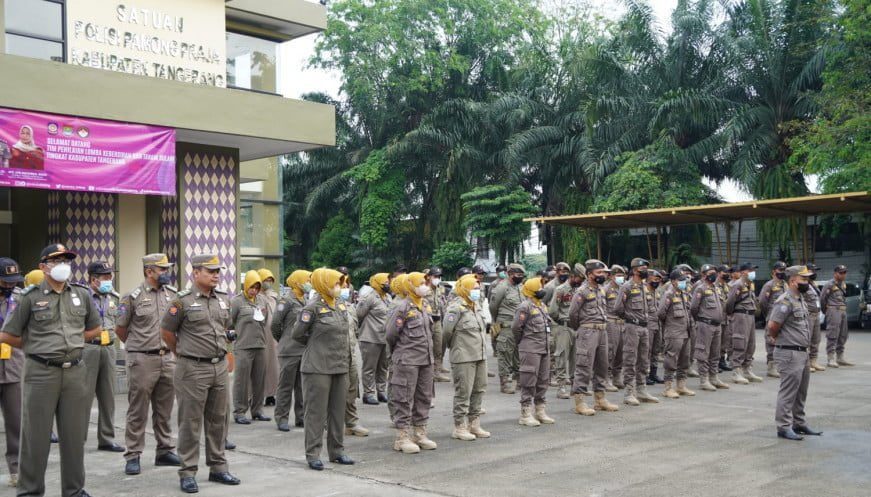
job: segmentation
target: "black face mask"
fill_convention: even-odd
[[[809,280],[813,281],[816,280],[817,276],[816,274],[813,274],[809,276]]]
[[[534,293],[535,298],[540,300],[541,299],[545,297],[546,293],[544,290],[539,290],[535,292]]]
[[[730,275],[727,273],[721,275],[721,279],[724,281],[730,281],[731,279]]]
[[[714,273],[711,274],[707,275],[706,276],[706,280],[709,282],[713,283],[716,281],[717,277],[718,276]]]
[[[649,274],[649,271],[645,270],[642,270],[638,272],[638,276],[642,279],[644,279],[648,278]]]
[[[781,280],[785,280],[786,278],[786,276],[784,272],[777,272],[779,273],[775,273],[776,278]]]
[[[804,293],[808,291],[810,287],[810,283],[798,283],[798,290],[800,293]]]
[[[660,286],[660,282],[658,281],[651,281],[650,284],[651,288],[656,289]]]
[[[573,280],[570,282],[570,286],[573,288],[577,288],[581,286],[583,281]]]
[[[568,280],[569,276],[570,275],[565,274],[561,274],[558,276],[558,280],[562,283],[566,282]]]
[[[382,292],[386,294],[390,293],[390,288],[389,284],[385,284],[381,286],[381,288]]]
[[[524,278],[523,276],[513,276],[511,279],[514,284],[519,284],[523,282]]]
[[[602,284],[606,281],[606,277],[604,276],[597,276],[593,279],[596,283],[601,285]]]

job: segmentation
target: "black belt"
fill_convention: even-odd
[[[77,365],[82,362],[82,359],[80,358],[74,360],[66,361],[49,359],[36,355],[30,354],[26,356],[35,361],[46,365],[63,369],[68,369]]]
[[[641,327],[647,327],[647,321],[642,321],[642,320],[630,317],[626,317],[625,320],[628,323]]]
[[[775,345],[775,348],[795,351],[806,352],[808,348],[808,347],[801,346],[783,345]]]
[[[207,363],[216,364],[224,360],[225,355],[219,356],[220,357],[204,358],[181,354],[177,354],[181,357],[194,361],[198,363]]]
[[[431,315],[433,322],[437,322],[441,320],[441,316],[439,315]]]
[[[566,319],[562,319],[557,321],[558,324],[565,327],[568,327],[568,320]]]
[[[151,349],[153,350],[138,351],[128,350],[127,353],[138,353],[148,355],[158,355],[162,356],[170,353],[170,349]]]
[[[755,315],[755,310],[739,310],[737,309],[732,312],[734,313],[744,314],[751,315]]]
[[[719,326],[723,323],[722,322],[702,317],[698,317],[697,320],[704,323],[714,326]]]
[[[93,345],[97,345],[104,346],[104,344],[102,344],[100,339],[93,339],[89,341],[86,343]],[[110,340],[105,346],[113,345],[114,344],[114,340]]]

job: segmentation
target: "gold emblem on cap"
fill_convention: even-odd
[[[221,263],[220,262],[217,256],[215,256],[208,260],[209,261],[204,262],[204,264],[211,265],[218,265]]]
[[[156,260],[156,264],[168,264],[168,259],[166,255],[163,255],[157,262]]]

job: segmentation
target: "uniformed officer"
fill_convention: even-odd
[[[802,440],[802,435],[822,435],[822,432],[810,428],[805,417],[805,404],[807,396],[810,372],[809,367],[808,349],[811,339],[811,332],[808,320],[808,311],[801,294],[809,291],[808,277],[813,273],[803,266],[791,266],[784,271],[788,288],[773,305],[767,322],[768,342],[774,346],[774,357],[781,379],[778,393],[775,418],[778,437],[793,440]]]
[[[267,342],[272,340],[271,334],[267,331],[267,324],[270,311],[267,297],[261,295],[262,283],[258,272],[252,270],[245,273],[243,284],[243,292],[232,299],[230,303],[230,326],[235,332],[237,338],[233,345],[235,364],[233,387],[233,398],[234,402],[233,417],[237,424],[250,425],[252,421],[245,416],[250,411],[254,421],[271,421],[270,417],[264,415],[262,411],[265,399],[265,378],[268,353]]]
[[[13,487],[17,486],[19,467],[18,459],[19,455],[21,418],[21,375],[24,364],[24,352],[3,342],[0,346],[0,410],[3,416],[6,447],[5,455],[9,474],[8,484]],[[0,328],[16,307],[20,299],[21,291],[17,286],[24,281],[17,262],[8,258],[0,258]]]
[[[624,404],[638,406],[642,402],[656,403],[660,401],[646,391],[646,376],[649,369],[649,333],[648,322],[652,300],[652,294],[646,282],[649,275],[648,262],[641,258],[633,258],[630,264],[631,277],[619,289],[613,308],[614,313],[625,321],[623,335],[623,381],[625,385]]]
[[[474,274],[476,278],[479,283],[483,284],[484,277],[486,276],[487,272],[482,265],[474,265],[472,269],[472,274]]]
[[[433,265],[425,274],[427,282],[432,289],[425,299],[433,311],[432,317],[433,321],[433,348],[435,356],[434,377],[434,382],[449,382],[452,380],[445,374],[451,371],[445,368],[443,362],[445,350],[442,334],[442,324],[441,320],[446,306],[445,290],[441,283],[442,269]]]
[[[4,321],[0,342],[23,349],[27,359],[24,366],[23,404],[19,462],[20,466],[18,495],[45,495],[45,475],[50,447],[49,437],[55,418],[60,439],[61,477],[61,495],[68,497],[89,496],[85,490],[84,445],[89,415],[86,370],[81,358],[85,342],[99,337],[102,330],[100,316],[85,286],[67,283],[72,271],[70,262],[77,256],[61,244],[52,244],[43,249],[40,258],[40,269],[47,274],[42,284],[29,287],[22,292],[16,308]]]
[[[761,382],[762,378],[752,373],[752,364],[756,346],[755,333],[755,315],[757,307],[757,300],[754,289],[755,269],[759,267],[745,262],[737,269],[741,276],[729,283],[729,291],[726,304],[726,313],[730,316],[733,350],[732,364],[733,370],[733,382],[737,384],[747,384],[751,382]]]
[[[387,402],[387,374],[390,361],[386,345],[385,328],[390,302],[388,279],[388,273],[377,273],[370,277],[370,286],[373,291],[367,294],[356,307],[357,318],[360,324],[359,344],[362,358],[362,368],[363,404],[377,405],[381,402]]]
[[[821,291],[820,300],[821,311],[825,314],[827,343],[828,367],[838,368],[840,366],[851,366],[855,365],[845,358],[845,345],[848,338],[848,326],[846,314],[846,283],[847,267],[843,265],[838,265],[834,267],[833,278],[826,283]]]
[[[145,281],[121,298],[116,319],[116,335],[125,344],[128,385],[128,405],[125,435],[127,450],[125,454],[125,473],[129,475],[141,474],[140,457],[145,445],[145,427],[148,420],[150,404],[154,434],[157,443],[155,466],[179,466],[182,462],[175,453],[170,424],[175,395],[174,382],[176,359],[162,338],[160,332],[161,319],[168,309],[177,292],[176,288],[170,285],[171,279],[170,271],[174,264],[169,262],[166,254],[154,253],[142,257]]]
[[[563,399],[570,399],[571,383],[575,365],[575,344],[577,337],[576,330],[568,326],[569,312],[574,295],[585,279],[585,270],[582,264],[576,263],[568,280],[557,287],[548,308],[548,313],[555,323],[554,328],[554,360],[556,364],[554,368],[554,375],[559,386],[556,398]]]
[[[289,419],[290,410],[293,403],[295,426],[300,427],[304,426],[304,408],[300,367],[305,344],[292,338],[292,329],[296,322],[300,312],[306,304],[306,296],[311,289],[311,272],[306,270],[296,270],[287,277],[286,284],[290,290],[289,294],[280,300],[277,306],[271,329],[273,337],[278,341],[278,351],[280,362],[280,372],[274,416],[279,431],[290,432]]]
[[[545,295],[542,302],[548,310],[556,290],[561,285],[567,283],[571,272],[571,268],[566,262],[558,262],[554,267],[555,276],[544,287]],[[561,386],[560,382],[557,377],[556,364],[556,335],[555,331],[549,335],[549,340],[550,370],[549,374],[550,378],[550,386],[557,387]],[[552,323],[556,324],[555,319]]]
[[[687,372],[690,364],[690,300],[687,291],[689,284],[689,279],[680,269],[674,269],[669,276],[670,283],[666,287],[657,307],[657,315],[663,327],[665,358],[665,383],[663,395],[668,398],[677,398],[682,395],[695,396],[694,392],[688,389],[686,385]],[[677,388],[674,385],[675,376],[677,380]]]
[[[98,450],[117,452],[124,452],[125,448],[115,443],[114,415],[115,409],[116,354],[115,343],[116,337],[115,328],[120,296],[113,288],[113,268],[106,261],[94,261],[88,265],[88,275],[91,297],[100,314],[102,322],[102,330],[100,336],[87,342],[84,348],[82,357],[87,369],[87,387],[89,395],[89,413],[95,396],[98,403]]]
[[[716,267],[710,264],[704,264],[700,271],[703,277],[701,284],[694,287],[690,306],[692,315],[697,323],[696,347],[693,352],[696,361],[699,366],[700,380],[700,389],[708,391],[715,391],[730,388],[718,378],[718,361],[720,357],[720,346],[722,327],[725,320],[724,300],[720,289],[716,284],[718,277],[718,272]]]
[[[349,373],[349,387],[346,399],[346,405],[344,418],[345,426],[345,435],[351,435],[361,437],[369,436],[369,430],[360,423],[356,404],[356,400],[360,397],[360,369],[357,357],[358,345],[357,337],[359,333],[359,329],[356,311],[355,292],[346,268],[340,266],[339,270],[345,277],[343,281],[339,300],[345,305],[345,310],[348,315],[349,329],[349,341],[351,351]]]
[[[272,339],[270,330],[280,296],[275,286],[276,280],[274,274],[268,268],[262,268],[257,270],[261,280],[261,290],[260,295],[266,298],[268,310],[266,325],[267,334],[266,347],[266,362],[264,380],[264,387],[265,405],[275,405],[277,400],[275,398],[278,386],[279,368],[279,361],[277,353],[277,345],[276,341]]]
[[[474,275],[466,275],[459,279],[455,287],[457,298],[449,304],[446,310],[443,330],[445,342],[449,349],[454,387],[453,407],[454,427],[451,438],[466,441],[490,437],[490,433],[480,427],[480,417],[483,413],[482,404],[487,385],[486,342],[486,327],[481,308],[482,293],[478,282]]]
[[[606,391],[615,392],[624,387],[622,376],[622,356],[624,321],[614,313],[614,307],[619,289],[626,281],[626,269],[622,266],[616,264],[611,266],[611,272],[607,282],[603,287],[606,297],[606,308],[609,363],[609,371],[606,383]]]
[[[318,268],[311,274],[311,283],[317,295],[302,308],[292,329],[291,338],[305,345],[300,370],[302,374],[305,411],[305,443],[306,459],[310,468],[319,471],[325,469],[320,457],[325,428],[327,432],[327,448],[330,461],[345,465],[355,464],[353,460],[344,453],[344,417],[349,386],[349,371],[351,363],[351,350],[348,315],[345,304],[340,301],[343,275],[334,269]]]
[[[404,287],[407,298],[396,305],[390,313],[386,325],[386,339],[391,351],[393,369],[390,381],[389,403],[393,405],[394,421],[397,432],[393,448],[404,453],[417,453],[420,449],[431,450],[437,448],[437,444],[428,438],[426,429],[433,392],[432,383],[434,356],[432,348],[430,307],[424,300],[430,289],[425,280],[423,273],[413,272],[408,274],[404,281]],[[410,439],[408,431],[413,425],[413,434]]]
[[[523,284],[522,293],[525,298],[517,308],[511,331],[517,344],[520,360],[521,413],[518,423],[523,426],[537,427],[541,424],[553,424],[554,420],[546,412],[546,395],[549,383],[550,364],[549,345],[551,332],[550,319],[542,300],[546,295],[540,278],[530,278]],[[533,411],[533,401],[535,406]]]
[[[721,265],[717,268],[719,276],[715,284],[719,289],[724,311],[724,320],[721,331],[720,351],[721,352],[718,364],[719,372],[732,371],[727,359],[731,356],[732,348],[731,327],[729,323],[729,316],[725,312],[726,303],[729,290],[728,284],[731,280],[731,267],[727,265]]]
[[[820,290],[816,283],[816,276],[817,266],[809,262],[806,266],[812,274],[808,277],[809,283],[809,290],[801,295],[808,309],[809,317],[809,324],[811,331],[811,341],[809,350],[810,372],[820,372],[825,371],[826,367],[818,363],[817,359],[821,337],[820,316]]]
[[[229,332],[231,327],[230,306],[226,292],[217,288],[223,266],[216,254],[195,254],[189,259],[193,269],[191,289],[179,292],[161,321],[161,336],[179,358],[175,373],[175,381],[178,406],[178,444],[181,466],[179,473],[181,490],[187,493],[199,492],[195,477],[198,469],[200,430],[201,426],[205,436],[206,463],[209,467],[209,481],[230,485],[239,485],[241,481],[229,472],[225,454],[226,424],[229,390],[228,367],[226,359],[227,341],[235,339],[235,334]]]
[[[609,402],[605,396],[605,388],[608,372],[608,342],[606,330],[606,302],[603,288],[610,270],[602,261],[591,259],[585,262],[587,278],[574,296],[569,312],[569,326],[577,331],[575,365],[572,388],[576,413],[589,416],[594,415],[597,409],[611,412],[619,410],[618,406]],[[591,381],[595,399],[594,409],[586,405],[584,397],[589,395]]]
[[[649,371],[646,383],[647,386],[664,383],[663,379],[657,375],[658,364],[661,360],[663,352],[663,343],[662,328],[656,310],[659,301],[666,288],[662,285],[663,275],[659,270],[650,270],[647,280],[649,294],[648,299],[648,321],[649,343]]]
[[[513,334],[509,332],[502,335],[501,330],[510,330],[515,312],[521,301],[520,287],[525,275],[525,270],[521,264],[511,263],[508,267],[508,273],[509,279],[504,283],[497,286],[492,292],[492,296],[489,302],[489,308],[493,323],[491,328],[496,337],[496,346],[501,393],[510,394],[515,394],[514,377],[518,371],[519,358]]]
[[[777,261],[773,266],[771,274],[771,279],[763,285],[759,297],[759,308],[764,321],[767,323],[771,308],[771,305],[786,291],[785,282],[785,275],[786,263],[782,261]],[[773,346],[766,339],[766,354],[767,376],[776,378],[779,377],[776,367],[773,360]]]

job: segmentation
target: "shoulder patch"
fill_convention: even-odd
[[[191,294],[191,290],[187,289],[189,290],[184,290],[178,293],[177,295],[179,298],[184,297]]]
[[[21,295],[26,295],[31,292],[39,286],[36,285],[31,285],[25,288],[21,291]]]
[[[81,288],[87,289],[90,288],[86,285],[82,283],[78,282],[71,282],[70,285],[73,286]]]
[[[216,288],[214,289],[215,293],[222,294],[226,295],[228,293],[225,289],[221,288]]]
[[[121,299],[119,298],[121,297],[119,293],[113,290],[113,291],[110,292],[110,296],[111,295],[117,299]]]
[[[284,310],[285,306],[285,302],[282,300],[278,305],[276,309],[279,312]]]
[[[706,290],[704,290],[704,295],[713,295],[713,291],[708,289]]]
[[[178,314],[178,310],[179,310],[178,306],[174,305],[173,305],[169,307],[168,311],[170,315],[174,316]]]
[[[790,308],[791,307],[786,304],[782,304],[780,310],[784,313],[789,312]]]
[[[178,292],[178,290],[176,287],[169,285],[165,285],[165,289],[166,288],[173,292]]]
[[[324,307],[320,307],[319,310],[319,314],[326,314],[330,312],[328,308]]]
[[[307,323],[311,321],[313,316],[311,312],[308,310],[303,310],[300,314],[300,319],[302,322]]]
[[[130,292],[130,295],[131,299],[134,299],[138,297],[141,293],[141,287],[138,287],[136,288]]]
[[[456,315],[453,311],[446,316],[446,321],[449,322],[454,322],[456,319]]]

